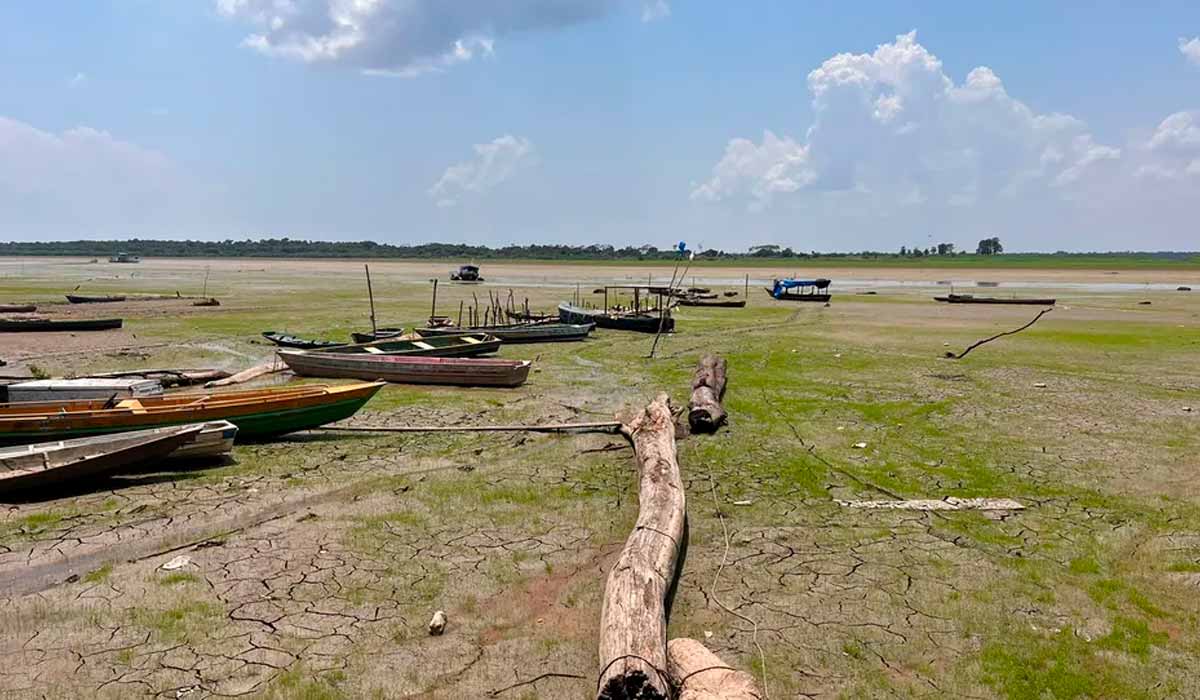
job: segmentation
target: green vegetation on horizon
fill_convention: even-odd
[[[669,263],[681,258],[677,250],[648,246],[616,248],[610,245],[513,245],[496,248],[464,244],[432,243],[410,246],[363,241],[351,242],[307,241],[284,238],[234,241],[113,240],[42,242],[0,242],[0,256],[62,256],[107,257],[122,251],[149,257],[346,258],[531,262],[546,261],[558,262]],[[711,249],[698,251],[694,265],[754,265],[777,266],[783,263],[831,266],[966,268],[1174,269],[1200,269],[1200,252],[1160,252],[1016,253],[994,254],[911,251],[903,247],[899,253],[873,252],[798,252],[791,249],[765,245],[753,247],[748,254]]]

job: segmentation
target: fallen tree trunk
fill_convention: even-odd
[[[726,361],[722,358],[712,354],[703,356],[700,360],[692,381],[692,393],[689,405],[688,421],[693,432],[714,432],[726,422],[727,414],[721,403],[726,384]]]
[[[287,366],[275,360],[273,361],[247,369],[225,378],[213,381],[207,382],[204,386],[208,388],[220,387],[239,384],[247,382],[260,376],[284,370]]]
[[[668,643],[668,672],[672,683],[678,690],[677,700],[759,700],[763,697],[750,674],[733,669],[697,640],[686,638],[676,638]]]
[[[685,532],[686,507],[684,489],[677,460],[673,419],[666,394],[659,394],[638,417],[621,429],[634,445],[639,473],[639,511],[635,526],[607,579],[601,615],[599,653],[601,669],[597,697],[601,700],[665,700],[672,697],[667,676],[667,600],[672,591]]]

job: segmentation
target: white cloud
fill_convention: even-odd
[[[82,72],[77,72],[73,77],[69,79],[68,84],[72,88],[80,86],[87,82],[88,77],[86,73]]]
[[[1178,43],[1179,49],[1188,60],[1195,65],[1200,66],[1200,37],[1194,37],[1189,40],[1184,38],[1180,38]]]
[[[1184,111],[1169,115],[1158,126],[1153,133],[1141,146],[1138,153],[1141,164],[1134,173],[1135,177],[1163,180],[1175,180],[1200,175],[1200,111],[1192,112]]]
[[[989,67],[976,67],[959,86],[944,72],[941,61],[917,42],[915,31],[880,46],[871,54],[837,54],[809,73],[807,81],[816,119],[801,142],[767,133],[761,146],[744,139],[732,139],[709,181],[692,189],[693,199],[747,198],[757,208],[769,207],[776,194],[788,192],[830,193],[845,192],[869,193],[879,202],[902,206],[932,204],[961,205],[977,201],[981,197],[1014,196],[1028,189],[1069,188],[1122,156],[1118,148],[1096,143],[1082,121],[1064,114],[1039,114],[1009,95],[1001,79]]]
[[[453,165],[447,168],[442,176],[427,192],[439,207],[450,207],[456,205],[464,195],[484,193],[515,176],[519,171],[533,165],[536,161],[536,152],[533,144],[527,139],[506,134],[484,144],[475,144],[474,149],[476,154],[474,159]]]
[[[82,126],[56,133],[42,130],[24,122],[0,116],[0,237],[24,238],[108,235],[132,236],[195,231],[210,209],[221,209],[212,202],[201,202],[206,195],[161,152],[119,139],[108,132]]]
[[[647,23],[666,18],[671,15],[671,9],[667,0],[644,0],[641,17],[643,23]]]
[[[309,63],[329,63],[355,67],[373,75],[411,77],[442,70],[492,53],[496,38],[523,31],[558,28],[598,18],[615,8],[621,0],[506,0],[502,2],[454,2],[450,0],[215,0],[218,12],[227,17],[245,20],[258,29],[244,39],[243,44],[264,54]]]

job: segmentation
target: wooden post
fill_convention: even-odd
[[[685,494],[677,459],[673,419],[667,395],[663,392],[653,400],[640,415],[621,429],[634,445],[639,474],[639,511],[635,527],[607,578],[601,614],[599,656],[601,670],[598,700],[665,700],[671,696],[667,677],[666,631],[668,611],[667,600],[674,585],[685,530],[686,510]]]
[[[369,265],[364,264],[368,289],[370,306],[370,319],[372,327],[372,334],[373,336],[377,335],[376,320],[375,309],[373,299],[373,293],[369,270]]]
[[[689,404],[688,422],[693,432],[714,432],[726,422],[727,414],[721,403],[726,384],[726,362],[723,358],[710,354],[702,357],[699,362],[692,381],[692,392]]]
[[[462,326],[463,304],[463,300],[460,300],[460,306],[459,308],[457,325],[460,329]]]
[[[431,313],[430,317],[431,319],[436,316],[436,310],[437,292],[439,279],[435,278],[431,281],[433,281],[433,287],[432,300]]]
[[[747,673],[732,669],[700,642],[690,638],[676,638],[668,643],[668,672],[673,685],[678,689],[677,700],[760,700],[764,697],[759,691],[752,677]]]
[[[748,278],[749,276],[747,272],[745,275],[744,292],[744,298],[748,300]]]

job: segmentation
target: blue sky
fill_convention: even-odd
[[[769,241],[807,250],[886,249],[948,241],[965,246],[997,234],[1010,250],[1197,249],[1196,217],[1200,195],[1200,38],[1200,3],[1156,3],[1151,9],[1118,2],[904,3],[745,3],[651,0],[365,0],[106,0],[69,4],[11,0],[0,5],[0,238],[8,240],[136,236],[216,239],[266,236],[393,241],[556,242],[666,245],[677,240],[734,250]]]

